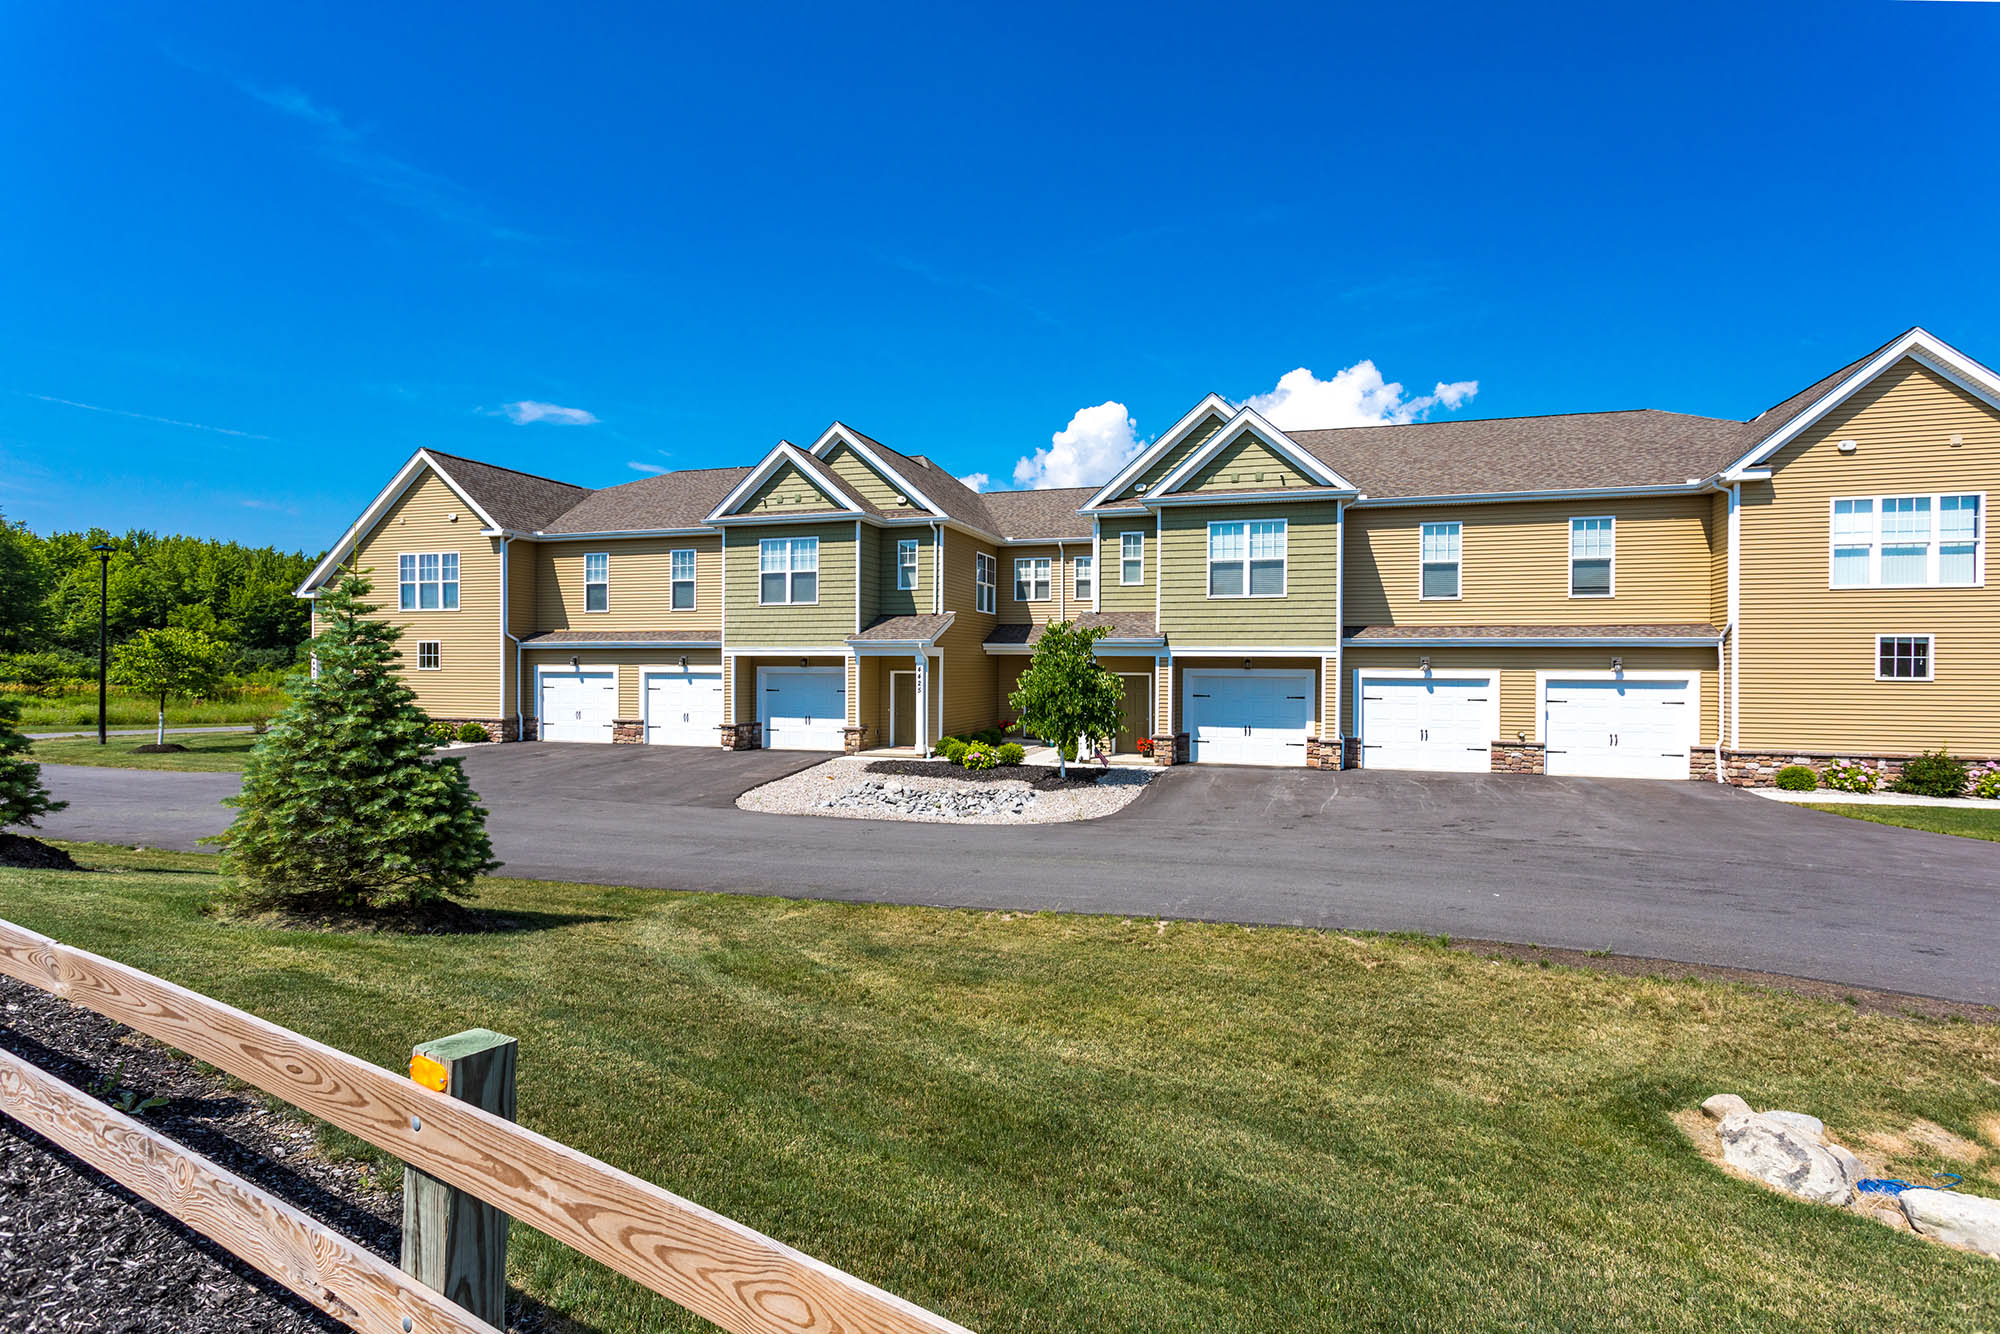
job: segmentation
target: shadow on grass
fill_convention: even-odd
[[[361,911],[329,904],[295,904],[281,908],[234,904],[226,900],[217,905],[222,913],[246,922],[262,922],[281,929],[370,934],[458,935],[506,935],[531,933],[618,920],[607,914],[488,909],[453,903],[427,905],[414,910]]]

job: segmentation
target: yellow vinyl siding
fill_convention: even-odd
[[[534,696],[538,666],[568,671],[571,656],[575,656],[582,671],[617,669],[618,720],[643,721],[644,712],[644,677],[648,671],[677,671],[680,657],[685,655],[691,667],[720,668],[720,650],[669,644],[637,649],[602,649],[583,643],[552,648],[524,650],[523,675],[527,690],[522,711],[531,717],[537,714],[537,702]]]
[[[940,722],[944,735],[959,735],[992,727],[1000,717],[995,660],[984,651],[983,643],[998,618],[975,611],[975,554],[981,550],[998,556],[999,551],[980,540],[949,528],[945,533],[943,571],[943,608],[956,613],[952,627],[939,638],[943,667]]]
[[[1222,450],[1179,487],[1177,493],[1241,490],[1262,490],[1318,485],[1260,441],[1246,433]]]
[[[1365,648],[1349,647],[1343,654],[1342,669],[1348,676],[1348,686],[1339,692],[1342,735],[1354,736],[1353,673],[1358,670],[1392,668],[1415,669],[1426,656],[1436,671],[1483,669],[1500,672],[1500,736],[1491,740],[1542,741],[1537,694],[1537,671],[1605,671],[1613,655],[1620,657],[1626,670],[1634,672],[1665,671],[1700,673],[1700,721],[1696,745],[1712,747],[1717,739],[1717,652],[1711,648],[1664,648],[1652,647],[1588,648],[1474,647],[1457,648],[1372,646]]]
[[[1414,508],[1352,508],[1348,510],[1344,618],[1349,625],[1565,625],[1607,623],[1700,623],[1712,618],[1712,566],[1708,533],[1714,501],[1706,495],[1493,503]],[[1574,598],[1569,595],[1570,519],[1601,516],[1614,517],[1614,596]],[[1461,522],[1461,596],[1455,600],[1420,599],[1420,535],[1423,522]]]
[[[1743,749],[1772,748],[1895,754],[1942,746],[1971,755],[2000,754],[2000,592],[1989,573],[1983,587],[1830,588],[1830,511],[1833,498],[1984,491],[1987,510],[2000,496],[2000,413],[1911,360],[1887,371],[1771,459],[1772,481],[1743,483],[1741,510],[1740,744]],[[1930,634],[1934,681],[1875,681],[1875,636],[1879,634]],[[1851,456],[1836,449],[1843,438],[1858,443]]]
[[[739,509],[738,513],[749,514],[795,510],[810,511],[842,508],[841,504],[821,489],[800,470],[789,462],[780,465]]]
[[[843,520],[730,529],[724,554],[727,585],[725,642],[732,652],[738,647],[775,646],[781,647],[842,645],[854,634],[857,605],[856,560],[856,523]],[[759,601],[759,541],[764,538],[819,538],[818,600],[816,605],[762,605]]]
[[[535,570],[535,630],[579,629],[598,630],[636,629],[721,630],[722,574],[720,538],[713,534],[704,536],[609,539],[599,542],[570,542],[517,545],[515,556],[528,556]],[[672,551],[695,550],[695,608],[688,610],[671,609]],[[584,557],[598,553],[608,554],[608,609],[604,612],[585,612]]]
[[[1094,609],[1089,599],[1079,602],[1075,597],[1075,557],[1092,555],[1089,540],[1063,543],[1059,552],[1057,544],[995,548],[990,551],[998,558],[998,622],[1013,624],[1044,624],[1061,620],[1071,620]],[[1048,557],[1051,562],[1051,594],[1048,600],[1022,602],[1015,598],[1014,561],[1018,558],[1031,558]]]
[[[1337,569],[1339,535],[1338,508],[1334,501],[1314,501],[1220,506],[1178,506],[1162,509],[1163,585],[1161,599],[1161,627],[1172,643],[1190,645],[1332,645],[1339,636]],[[1286,591],[1283,597],[1210,597],[1208,593],[1208,525],[1211,520],[1255,521],[1286,519]]]
[[[426,469],[358,543],[354,565],[370,573],[377,618],[399,626],[404,632],[399,644],[404,661],[403,681],[416,693],[418,707],[435,717],[497,720],[513,713],[501,705],[504,686],[500,618],[501,563],[498,539],[480,536],[480,522],[462,498]],[[398,555],[456,551],[460,569],[459,609],[453,611],[398,611]],[[440,670],[422,672],[415,667],[418,641],[435,640],[440,644]]]
[[[871,504],[883,510],[914,507],[913,503],[845,444],[836,444],[820,461]]]
[[[508,632],[517,639],[540,628],[537,624],[537,565],[540,548],[535,542],[514,538],[507,543],[506,559]],[[519,655],[513,640],[507,640],[501,646],[501,670],[504,683],[502,717],[530,712],[519,697],[516,673],[519,668]]]
[[[1126,519],[1105,519],[1100,522],[1099,569],[1099,605],[1103,612],[1134,611],[1151,614],[1156,611],[1160,555],[1154,521],[1151,515]],[[1136,585],[1121,584],[1122,534],[1128,530],[1141,532],[1144,536],[1142,582]],[[1011,562],[1007,568],[1011,578]]]
[[[1725,625],[1728,619],[1729,497],[1725,491],[1713,495],[1707,522],[1707,538],[1709,542],[1709,584],[1710,622],[1718,626]]]
[[[1182,440],[1147,467],[1134,482],[1119,493],[1113,503],[1128,501],[1149,490],[1210,438],[1224,425],[1223,419],[1211,413]]]

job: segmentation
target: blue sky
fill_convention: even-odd
[[[7,6],[0,9],[0,254],[0,512],[38,528],[133,525],[321,549],[411,452],[424,444],[597,487],[663,468],[750,462],[780,436],[807,442],[835,417],[961,473],[1055,484],[1166,428],[1206,391],[1267,403],[1289,373],[1291,425],[1649,406],[1745,417],[1918,322],[1989,362],[2000,359],[1999,189],[1987,164],[2000,4],[1877,1],[1802,5],[1352,6],[912,9],[595,6]]]

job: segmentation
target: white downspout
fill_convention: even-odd
[[[1728,512],[1728,621],[1725,629],[1729,650],[1729,749],[1740,749],[1741,692],[1740,674],[1741,584],[1741,482],[1730,486]]]
[[[501,650],[503,658],[508,641],[512,641],[516,649],[515,675],[513,679],[516,725],[515,740],[522,739],[523,713],[521,706],[522,683],[520,675],[523,661],[520,640],[511,633],[509,605],[511,579],[510,568],[511,539],[504,535],[500,538],[501,552],[500,626],[502,635]],[[506,702],[504,683],[499,713],[504,717]]]

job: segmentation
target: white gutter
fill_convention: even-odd
[[[1367,508],[1384,508],[1529,501],[1688,495],[1718,489],[1711,477],[1677,484],[1619,487],[1606,487],[1405,497],[1372,497],[1361,493],[1349,504]]]

